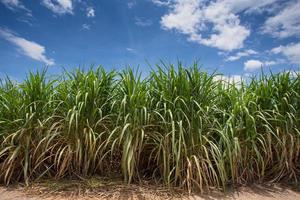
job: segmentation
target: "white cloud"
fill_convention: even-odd
[[[164,29],[169,30],[176,30],[188,36],[189,40],[205,45],[218,48],[222,50],[229,51],[236,49],[242,48],[246,39],[250,34],[250,29],[240,24],[239,14],[242,12],[253,12],[260,9],[261,10],[277,0],[267,0],[263,1],[259,0],[218,0],[214,1],[194,0],[174,0],[172,1],[167,1],[165,5],[169,7],[169,12],[161,17],[161,24]],[[161,2],[152,0],[154,3]],[[202,35],[208,35],[205,37]]]
[[[30,10],[25,7],[23,3],[18,0],[0,0],[1,3],[5,5],[8,9],[12,10],[21,9],[26,11],[28,13],[26,14],[30,16],[32,15]]]
[[[1,0],[0,2],[6,6],[8,8],[13,10],[19,8],[25,8],[23,4],[18,0]]]
[[[300,64],[300,42],[296,43],[294,43],[284,46],[280,46],[272,49],[271,52],[275,54],[282,54],[292,63],[296,64]]]
[[[291,36],[300,36],[300,0],[295,0],[297,1],[292,1],[282,10],[276,15],[271,17],[267,19],[263,27],[263,32],[266,33],[270,34],[275,37],[283,38]]]
[[[48,65],[52,65],[54,64],[54,60],[46,57],[45,53],[45,47],[35,42],[27,40],[21,37],[20,37],[8,30],[0,28],[0,37],[4,37],[3,38],[17,46],[20,51],[25,55],[35,60],[41,61],[42,62]]]
[[[234,61],[238,60],[242,57],[250,56],[251,55],[257,54],[259,53],[251,49],[247,50],[244,51],[238,52],[234,55],[230,56],[227,58],[226,57],[226,61]]]
[[[52,11],[53,12],[57,14],[73,14],[73,5],[72,0],[42,0],[42,4]]]
[[[236,83],[241,81],[242,80],[242,76],[240,75],[233,75],[229,76],[223,75],[218,75],[214,77],[214,80],[222,80],[228,82],[232,82]]]
[[[94,8],[90,7],[88,7],[87,10],[87,14],[86,14],[88,18],[91,18],[95,17],[95,12]]]
[[[152,0],[153,3],[159,6],[165,6],[170,4],[171,2],[171,0]]]
[[[245,11],[249,14],[250,13],[261,12],[261,11],[269,9],[270,6],[274,5],[274,3],[281,0],[218,0],[219,4],[224,5],[229,7],[232,12],[236,14],[237,13]]]
[[[244,80],[244,76],[238,75],[233,75],[229,76],[225,75],[217,75],[213,77],[213,80],[216,81],[221,81],[225,87],[230,86],[227,84],[233,84],[238,88],[242,87],[241,86],[242,81]]]
[[[136,53],[136,49],[131,48],[127,47],[126,50],[129,52]]]
[[[253,71],[257,69],[260,69],[263,65],[263,63],[261,61],[257,60],[249,60],[245,62],[244,65],[244,70],[249,71]]]
[[[129,9],[131,9],[137,4],[136,0],[132,0],[128,2],[127,5]]]
[[[198,31],[204,28],[204,24],[201,20],[203,14],[202,13],[200,7],[200,0],[184,0],[182,1],[177,1],[170,6],[171,8],[170,12],[162,17],[161,20],[161,24],[164,29],[168,30],[174,29],[179,31],[190,36],[190,38],[197,38],[198,35],[199,37]]]
[[[137,17],[135,17],[135,24],[138,26],[144,26],[142,27],[151,26],[152,25],[152,21],[150,19],[146,19]]]
[[[294,78],[298,77],[299,75],[300,77],[300,71],[294,71],[290,70],[285,72],[289,73],[290,76]]]
[[[82,27],[82,29],[86,30],[90,30],[90,25],[86,24],[83,24]]]
[[[263,67],[279,64],[282,63],[278,60],[279,61],[272,61],[274,60],[268,61],[264,61],[256,60],[250,59],[252,60],[246,60],[248,61],[244,62],[244,70],[249,71],[254,71]]]

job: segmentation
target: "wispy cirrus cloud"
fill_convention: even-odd
[[[152,24],[152,20],[139,17],[135,17],[135,24],[138,26],[146,27],[147,26],[151,26]]]
[[[152,0],[153,3],[159,6],[163,6],[170,5],[171,1],[172,0]]]
[[[21,53],[33,59],[44,63],[50,66],[55,64],[53,63],[55,63],[53,59],[49,58],[45,55],[46,52],[45,47],[35,42],[27,40],[27,39],[21,37],[9,30],[8,29],[0,28],[0,37],[1,37],[15,45]]]
[[[28,10],[24,5],[23,3],[18,0],[0,0],[0,2],[6,6],[8,8],[12,10],[19,9],[23,9]]]
[[[61,14],[59,15],[66,14],[73,14],[73,4],[72,0],[42,0],[42,5],[43,5],[56,14]]]
[[[90,30],[91,26],[88,24],[82,24],[82,29],[85,30]]]
[[[137,51],[137,50],[133,48],[128,47],[127,46],[126,51],[133,53],[136,53]]]
[[[0,0],[0,2],[4,5],[9,9],[14,11],[18,10],[22,10],[26,12],[27,16],[32,16],[32,14],[31,10],[30,10],[26,7],[25,6],[21,1],[17,0]]]

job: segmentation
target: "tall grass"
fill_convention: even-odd
[[[300,173],[300,75],[293,76],[288,72],[261,76],[239,83],[228,82],[220,79],[216,75],[200,71],[196,63],[188,69],[179,64],[175,66],[158,66],[144,79],[138,71],[127,69],[121,72],[105,71],[102,67],[85,71],[78,69],[72,72],[66,72],[55,80],[46,77],[46,71],[30,73],[22,83],[17,83],[7,78],[2,80],[0,90],[0,181],[7,184],[18,181],[24,181],[27,185],[33,180],[41,178],[86,177],[95,175],[110,176],[121,175],[126,183],[138,182],[144,179],[155,181],[170,187],[181,187],[190,190],[203,190],[211,187],[224,188],[229,184],[237,184],[264,181],[298,180]]]

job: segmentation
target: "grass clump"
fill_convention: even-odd
[[[42,178],[56,178],[105,176],[122,176],[125,182],[131,183],[146,180],[155,181],[170,187],[174,186],[194,190],[203,190],[210,187],[225,188],[229,183],[233,185],[258,181],[298,180],[300,172],[300,74],[295,76],[288,72],[261,76],[237,83],[229,82],[221,79],[216,75],[200,71],[197,65],[186,69],[180,64],[176,66],[159,66],[145,78],[130,68],[121,72],[105,71],[102,67],[85,71],[78,69],[72,72],[66,72],[57,79],[48,79],[45,71],[32,73],[20,84],[7,79],[2,80],[0,88],[0,181],[7,184],[17,181],[23,181],[28,185],[30,181]]]

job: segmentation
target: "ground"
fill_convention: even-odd
[[[228,189],[225,193],[215,190],[205,194],[201,194],[193,193],[189,194],[182,190],[171,190],[161,187],[157,187],[146,185],[127,185],[120,182],[108,184],[106,182],[102,184],[97,181],[90,180],[89,182],[72,181],[72,182],[57,181],[37,183],[33,184],[29,187],[25,187],[21,185],[9,186],[10,187],[0,186],[0,200],[38,200],[42,199],[49,200],[97,200],[107,199],[112,200],[116,199],[127,200],[139,200],[154,199],[161,200],[174,199],[197,200],[229,200],[233,199],[238,200],[295,200],[300,199],[300,192],[294,187],[289,186],[289,187],[277,184],[243,186],[236,189]]]

